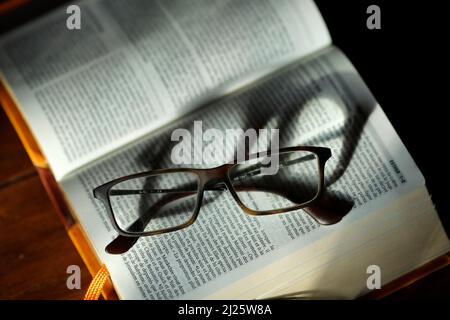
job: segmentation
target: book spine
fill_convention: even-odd
[[[14,100],[13,96],[7,86],[5,82],[0,79],[0,103],[3,107],[4,111],[11,122],[17,133],[26,151],[32,162],[36,167],[40,167],[45,168],[49,166],[45,157],[41,151],[26,121],[23,117],[17,104]]]
[[[87,237],[83,231],[80,224],[74,219],[63,193],[50,170],[45,168],[36,167],[42,183],[50,199],[68,234],[70,238],[86,266],[92,276],[94,276],[101,267],[101,265]],[[102,291],[104,299],[111,300],[118,299],[112,283],[109,278],[105,284]]]
[[[92,276],[94,276],[100,268],[101,264],[81,226],[74,217],[63,193],[48,166],[47,160],[41,151],[36,141],[11,94],[7,87],[0,79],[0,103],[16,131],[30,158],[37,172],[49,198],[68,234],[70,238]],[[112,283],[109,278],[102,291],[104,299],[118,299]]]

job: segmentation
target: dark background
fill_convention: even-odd
[[[449,135],[447,129],[449,121],[447,117],[446,88],[448,81],[444,72],[444,62],[447,70],[448,49],[444,47],[448,41],[448,27],[443,16],[447,12],[435,2],[419,3],[408,1],[335,1],[315,0],[327,24],[335,45],[345,52],[361,75],[382,107],[425,177],[428,188],[437,207],[439,214],[448,234],[450,234],[449,203],[447,194],[450,160],[447,156],[448,140]],[[366,26],[366,21],[369,16],[366,11],[370,4],[377,4],[381,10],[381,30],[369,30]]]

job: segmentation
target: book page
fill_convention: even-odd
[[[333,48],[290,66],[252,86],[228,97],[217,101],[164,129],[62,181],[62,185],[74,209],[100,257],[107,265],[120,296],[126,298],[166,299],[207,297],[273,263],[283,256],[287,256],[337,231],[341,232],[354,223],[387,206],[393,201],[424,187],[424,179],[383,112],[353,67],[343,54]],[[92,196],[92,189],[114,178],[146,170],[172,167],[171,154],[176,142],[171,142],[171,134],[175,129],[184,128],[194,134],[195,121],[202,121],[203,129],[213,128],[220,130],[235,128],[279,128],[280,146],[311,145],[330,147],[333,155],[326,166],[327,196],[333,196],[351,202],[354,208],[338,223],[332,226],[320,225],[302,210],[283,214],[256,217],[245,214],[227,191],[218,193],[206,191],[198,219],[192,226],[179,231],[157,236],[140,238],[131,250],[122,255],[105,254],[105,248],[117,235],[102,204]],[[219,164],[212,161],[203,165],[207,167]],[[401,227],[402,219],[394,221]],[[359,292],[360,287],[350,292]]]
[[[205,1],[155,1],[139,0],[133,1],[100,0],[80,2],[81,30],[69,30],[66,26],[67,13],[64,7],[3,37],[0,41],[0,71],[45,155],[57,180],[69,172],[106,154],[191,111],[202,104],[274,70],[289,62],[311,53],[330,44],[330,36],[319,13],[312,0],[263,0],[256,2],[244,2],[235,0]]]
[[[238,299],[296,298],[301,299],[352,299],[371,292],[367,284],[368,277],[373,273],[366,272],[369,266],[378,267],[380,271],[380,285],[382,290],[388,283],[422,266],[426,263],[447,253],[450,249],[450,243],[437,214],[426,187],[424,186],[406,196],[390,202],[383,208],[354,221],[345,221],[329,227],[333,231],[298,250],[294,249],[298,246],[294,241],[277,251],[271,258],[272,263],[252,274],[221,288],[207,297],[209,299],[224,299],[231,297]],[[417,280],[411,277],[408,281]]]

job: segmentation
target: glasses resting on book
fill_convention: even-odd
[[[239,162],[235,159],[233,162],[209,169],[181,168],[162,169],[139,173],[115,179],[94,189],[94,197],[103,202],[113,225],[119,234],[120,242],[126,241],[122,237],[135,238],[127,241],[134,243],[139,237],[157,235],[186,228],[195,222],[199,213],[205,191],[219,192],[228,189],[236,202],[244,212],[253,215],[266,215],[283,213],[304,208],[306,212],[321,224],[333,224],[341,218],[319,210],[312,210],[314,204],[322,195],[324,188],[324,169],[326,161],[332,156],[329,148],[306,146],[281,148],[277,153],[268,151],[247,156],[245,161]],[[267,166],[272,156],[277,156],[278,164],[277,170],[270,174],[265,174],[263,169]],[[111,253],[123,253],[132,245],[120,245],[107,251]]]

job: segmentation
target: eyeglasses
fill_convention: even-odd
[[[94,197],[103,202],[114,227],[121,236],[130,237],[153,236],[186,228],[195,222],[199,213],[205,191],[217,192],[228,189],[236,202],[245,213],[252,215],[267,215],[283,213],[313,206],[324,191],[324,169],[326,161],[332,156],[329,148],[306,146],[281,148],[278,152],[269,151],[248,155],[244,161],[240,162],[236,159],[232,162],[211,169],[180,168],[162,169],[139,173],[115,179],[94,189]],[[335,217],[312,210],[306,211],[321,224],[329,224],[337,222]],[[275,170],[269,172],[268,168],[276,158],[277,162]]]

